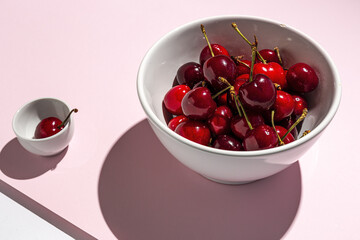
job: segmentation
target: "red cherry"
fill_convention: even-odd
[[[276,83],[280,85],[282,89],[286,89],[287,87],[286,77],[283,69],[282,66],[275,62],[264,63],[260,62],[255,64],[254,65],[253,74],[263,74],[267,76],[271,79],[273,83]]]
[[[190,118],[190,119],[199,120],[205,120],[213,113],[217,106],[215,101],[212,98],[211,93],[209,89],[205,87],[199,87],[191,90],[187,93],[185,95],[182,100],[181,105],[182,110],[184,115]]]
[[[226,117],[219,115],[218,115],[215,114],[208,118],[207,123],[208,126],[214,136],[230,133],[230,119]]]
[[[230,56],[227,50],[222,46],[218,44],[211,44],[211,47],[213,51],[214,55],[214,56],[219,55],[225,55],[229,57],[231,57]],[[205,46],[207,47],[204,47],[200,54],[199,60],[201,65],[204,65],[205,61],[212,57],[211,50],[210,52],[209,46]]]
[[[211,134],[209,128],[203,123],[199,121],[191,120],[182,122],[176,127],[175,132],[180,135],[192,141],[206,146],[210,144]]]
[[[206,80],[212,87],[215,91],[219,91],[227,87],[228,86],[217,78],[221,77],[225,78],[232,85],[236,77],[237,73],[236,65],[230,57],[223,55],[217,55],[215,56],[210,58],[204,63],[203,68],[204,76]]]
[[[303,93],[311,92],[312,91],[317,87],[319,83],[319,79],[314,69],[308,65],[304,63],[296,63],[289,68],[287,72],[286,77],[287,82],[290,89],[296,92]]]
[[[168,126],[170,129],[174,131],[178,125],[182,122],[190,120],[187,117],[183,115],[178,115],[180,116],[177,116],[173,118],[169,121]]]
[[[192,89],[186,85],[179,85],[172,87],[166,94],[163,101],[164,105],[168,111],[172,114],[176,115],[180,115],[183,114],[181,106],[181,102],[186,93],[190,91]]]
[[[247,60],[240,60],[240,62],[237,62],[237,74],[240,75],[245,74],[249,74],[250,72],[251,61]]]
[[[63,122],[59,119],[55,117],[49,117],[41,120],[39,124],[37,126],[35,130],[34,137],[37,139],[46,138],[54,135],[59,132],[64,128],[68,121],[70,117],[70,115],[74,112],[78,112],[78,109],[74,108],[76,109],[71,110],[69,114],[67,116]]]
[[[276,52],[274,50],[268,49],[263,49],[259,51],[260,54],[267,63],[271,62],[275,62],[279,64],[280,64],[280,61],[278,57]],[[257,62],[260,62],[260,60],[258,56],[257,57]]]
[[[184,64],[178,69],[176,77],[179,84],[188,85],[191,89],[197,83],[203,81],[204,79],[202,67],[200,64],[193,62],[189,62]]]
[[[219,135],[214,141],[212,145],[215,148],[221,149],[234,151],[238,151],[243,150],[241,143],[241,142],[236,139],[235,138],[228,135]]]
[[[235,93],[238,95],[239,90],[242,85],[247,82],[249,75],[249,74],[244,74],[240,76],[244,76],[245,75],[245,78],[241,78],[239,75],[239,77],[235,79],[234,85],[233,85]],[[233,98],[229,97],[227,100],[227,104],[235,111],[237,111],[237,106],[236,108],[235,102]],[[247,75],[247,79],[246,77]]]
[[[240,139],[244,139],[246,135],[250,130],[250,129],[244,117],[240,117],[239,114],[231,119],[230,127],[233,134]],[[262,116],[262,115],[254,113],[248,112],[247,115],[248,119],[251,124],[253,128],[264,124],[264,120]]]
[[[275,128],[281,139],[285,135],[287,131],[288,130],[281,126],[275,126]],[[291,133],[287,134],[284,140],[281,140],[286,144],[287,144],[291,142],[295,141],[295,139]]]
[[[222,105],[222,106],[217,107],[214,112],[214,115],[219,115],[225,117],[229,119],[231,119],[233,116],[231,109],[227,106],[226,105]]]
[[[62,121],[55,117],[49,117],[44,119],[37,125],[35,132],[35,138],[38,139],[49,137],[59,132],[64,128],[62,127],[57,127],[61,125]]]
[[[254,76],[253,81],[244,83],[239,90],[239,98],[244,107],[248,108],[252,110],[259,111],[269,110],[274,103],[276,99],[276,90],[272,81],[266,76],[262,74],[258,74]]]
[[[279,90],[277,92],[276,99],[275,104],[274,102],[273,108],[275,111],[274,117],[274,121],[277,122],[289,116],[293,113],[295,104],[293,98],[289,93]]]
[[[303,109],[308,107],[306,100],[302,97],[298,95],[292,95],[294,102],[295,103],[294,110],[293,114],[297,116],[299,116],[303,113]]]
[[[249,131],[243,141],[243,146],[244,150],[248,151],[257,150],[267,149],[275,147],[278,143],[278,139],[276,134],[273,128],[267,125],[260,125],[260,126],[253,128],[255,129]]]
[[[218,104],[219,105],[226,105],[227,103],[227,92],[224,93],[217,97],[216,101]]]

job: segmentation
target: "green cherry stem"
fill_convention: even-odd
[[[274,50],[277,56],[281,66],[283,66],[283,62],[281,57],[279,48],[277,47],[275,47]]]
[[[232,86],[231,85],[221,90],[212,96],[212,99],[218,98],[217,97],[225,92],[230,89],[231,89]]]
[[[253,45],[241,32],[238,28],[236,23],[233,23],[231,24],[232,26],[245,41],[251,46]],[[257,50],[256,52],[257,54],[261,61],[261,62],[266,63],[266,61]]]
[[[257,48],[257,44],[255,43],[251,45],[252,55],[251,65],[250,67],[249,82],[252,82],[253,80],[253,72],[256,56]]]
[[[280,147],[282,145],[284,145],[284,143],[280,136],[279,135],[275,127],[274,118],[275,110],[272,110],[271,113],[271,123],[274,130],[277,136],[279,143]]]
[[[57,127],[59,130],[62,126],[63,128],[67,123],[70,117],[73,112],[77,113],[79,111],[77,110],[79,109],[75,108],[71,110],[63,122],[58,126]]]
[[[308,110],[309,109],[305,108],[304,107],[302,115],[298,118],[295,122],[288,130],[284,135],[282,138],[283,141],[289,133],[303,120],[304,120],[308,112]]]
[[[214,57],[214,53],[212,49],[211,45],[209,41],[206,33],[205,28],[203,24],[201,24],[201,30],[206,40],[208,46],[211,53],[212,57]]]

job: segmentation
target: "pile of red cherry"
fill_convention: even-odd
[[[296,63],[288,68],[284,67],[278,48],[257,50],[257,39],[252,43],[240,32],[235,23],[231,25],[250,46],[251,50],[251,60],[233,56],[222,46],[218,44],[210,44],[203,25],[200,26],[208,45],[200,52],[199,63],[189,62],[179,67],[172,87],[166,94],[163,101],[163,110],[168,127],[183,137],[200,144],[226,150],[246,151],[273,148],[293,141],[298,138],[297,125],[305,118],[308,106],[306,99],[306,93],[313,91],[318,85],[319,79],[314,69],[305,63]]]

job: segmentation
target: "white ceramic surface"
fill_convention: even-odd
[[[341,84],[336,68],[331,59],[322,47],[308,36],[294,28],[266,19],[247,16],[218,16],[191,22],[172,31],[159,40],[146,54],[139,68],[137,84],[137,88],[140,101],[155,133],[164,145],[178,160],[191,169],[213,180],[224,183],[242,183],[256,180],[270,176],[286,168],[296,161],[312,146],[335,115],[340,102],[341,94]],[[162,101],[165,94],[171,87],[177,68],[186,62],[193,61],[198,62],[200,52],[206,43],[200,29],[200,24],[204,24],[209,38],[212,43],[218,43],[227,48],[231,55],[245,55],[249,58],[250,48],[234,30],[231,26],[232,21],[236,23],[245,36],[252,40],[252,36],[256,35],[259,41],[258,49],[279,47],[286,66],[290,66],[297,62],[304,62],[312,66],[319,75],[320,81],[318,88],[307,96],[310,111],[302,126],[302,129],[312,129],[311,133],[304,137],[287,145],[271,149],[256,151],[228,151],[206,147],[188,140],[178,135],[167,127],[162,112]]]
[[[41,120],[48,117],[56,117],[63,121],[71,110],[65,103],[60,100],[52,98],[40,98],[42,99],[37,99],[26,104],[17,111],[13,119],[13,130],[16,135],[19,142],[25,149],[34,154],[44,156],[50,156],[58,154],[67,147],[74,133],[74,125],[72,115],[69,121],[63,129],[55,135],[41,139],[35,139],[34,135],[36,127]]]

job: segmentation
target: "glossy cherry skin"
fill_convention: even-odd
[[[275,128],[281,139],[285,135],[287,131],[288,130],[281,126],[275,126]],[[286,144],[287,144],[291,142],[295,141],[295,139],[291,133],[287,134],[284,140],[282,141]]]
[[[220,105],[222,106],[217,107],[214,112],[214,115],[219,115],[227,118],[230,119],[233,117],[233,114],[231,110],[228,106],[224,105]]]
[[[242,85],[239,90],[239,97],[241,102],[245,107],[255,111],[264,111],[269,110],[274,103],[276,99],[276,90],[272,81],[266,76],[262,74],[258,74],[254,76],[254,77],[252,82],[247,82]]]
[[[58,128],[62,123],[62,121],[55,117],[49,117],[40,121],[36,128],[35,133],[34,135],[36,139],[46,138],[54,135],[59,132],[64,128],[63,126]]]
[[[319,79],[314,69],[308,65],[304,63],[297,63],[293,65],[288,69],[286,76],[287,83],[290,89],[296,92],[303,93],[305,93],[313,91],[317,87],[319,83]]]
[[[207,146],[209,145],[211,137],[211,133],[209,127],[208,129],[207,125],[200,121],[191,120],[182,122],[176,127],[175,132],[180,135],[194,142]]]
[[[261,125],[249,131],[243,141],[243,146],[244,150],[249,151],[267,149],[275,147],[278,145],[278,139],[276,134],[273,128],[267,125]]]
[[[299,116],[302,115],[304,108],[308,108],[308,105],[306,100],[302,97],[298,95],[292,95],[293,99],[295,104],[293,113],[295,116]]]
[[[188,121],[189,120],[186,116],[182,115],[178,115],[180,116],[177,116],[173,118],[168,122],[168,126],[170,129],[174,131],[178,125],[182,122]]]
[[[222,46],[218,44],[211,44],[212,49],[214,54],[214,56],[219,55],[224,55],[230,57],[230,55],[226,49]],[[207,46],[205,47],[204,47],[200,54],[199,61],[202,66],[205,62],[207,60],[212,57],[212,55],[208,46]]]
[[[277,93],[276,100],[272,108],[275,110],[274,117],[274,121],[277,122],[289,116],[293,113],[295,105],[292,95],[284,91],[278,90]]]
[[[244,139],[246,135],[250,130],[250,129],[244,117],[240,117],[239,114],[231,119],[230,127],[233,134],[240,139]],[[251,124],[253,128],[264,124],[264,118],[260,114],[248,112],[247,115],[248,119]]]
[[[278,84],[282,87],[280,88],[284,90],[288,87],[287,86],[286,76],[282,67],[282,66],[275,62],[263,63],[259,62],[259,63],[254,64],[253,74],[263,74],[269,77],[272,81],[273,82]]]
[[[187,93],[185,95],[182,100],[181,105],[182,111],[184,115],[191,119],[196,120],[206,120],[215,110],[217,106],[215,101],[212,98],[211,93],[209,89],[205,87],[199,87],[191,90]]]
[[[193,62],[188,62],[179,67],[176,77],[179,84],[183,84],[189,86],[191,89],[197,83],[203,81],[204,77],[202,67],[200,64]]]
[[[242,146],[240,141],[239,141],[235,138],[229,135],[219,135],[213,142],[212,146],[215,148],[220,149],[228,150],[233,151],[239,151],[243,150]]]
[[[265,59],[267,63],[271,62],[275,62],[279,64],[280,64],[280,61],[275,51],[270,49],[263,49],[259,51],[260,55]],[[257,62],[260,62],[260,59],[257,55]]]
[[[213,136],[216,136],[229,133],[230,131],[230,119],[226,117],[219,115],[214,114],[208,118],[207,121],[206,121],[209,128],[210,129]]]
[[[182,111],[181,104],[182,100],[186,93],[190,91],[191,89],[186,85],[178,85],[173,87],[166,93],[166,94],[163,100],[164,105],[167,110],[172,114],[176,115],[180,115],[184,113]]]
[[[225,78],[230,84],[233,84],[237,74],[236,64],[234,62],[230,57],[223,55],[217,55],[215,56],[210,58],[204,63],[203,68],[204,76],[207,82],[211,85],[213,89],[217,92],[227,87],[228,86],[224,83],[220,82],[218,78],[221,77]]]

